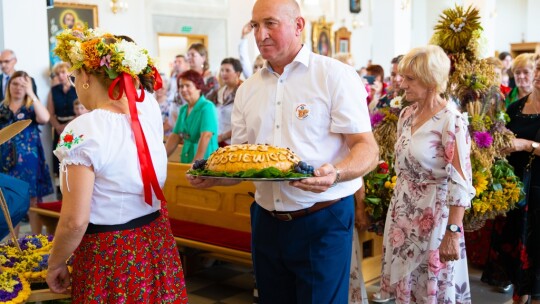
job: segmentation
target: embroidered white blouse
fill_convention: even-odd
[[[129,115],[114,113],[106,110],[96,109],[75,119],[66,126],[54,154],[58,157],[60,162],[61,174],[69,174],[69,165],[77,165],[92,166],[95,174],[95,180],[91,203],[90,222],[94,224],[111,225],[122,224],[160,209],[160,202],[153,193],[153,207],[144,202],[143,186],[138,156]],[[167,157],[163,142],[163,129],[160,110],[157,101],[147,92],[144,102],[137,102],[138,115],[146,138],[159,184],[163,187],[167,172]],[[68,184],[64,191],[69,191]]]

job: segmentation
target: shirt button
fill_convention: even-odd
[[[279,101],[278,100],[277,105],[280,105],[282,103]]]
[[[276,203],[279,203],[280,201],[280,199],[276,199]]]
[[[283,83],[283,81],[284,80],[280,79],[280,83]]]
[[[279,129],[279,125],[276,125],[276,129]]]

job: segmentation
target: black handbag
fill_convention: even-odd
[[[531,182],[532,164],[533,162],[536,157],[533,153],[531,153],[528,164],[525,167],[523,173],[522,181],[523,185],[523,189],[525,193],[525,197],[517,203],[518,208],[519,207],[524,207],[527,203],[529,199],[530,195],[531,186],[530,183]],[[540,140],[540,128],[537,132],[534,141],[539,142]]]

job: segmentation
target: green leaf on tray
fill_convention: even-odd
[[[283,172],[275,167],[271,167],[259,170],[251,169],[244,171],[233,173],[212,171],[204,169],[190,170],[186,173],[196,176],[206,176],[223,177],[246,178],[292,178],[309,177],[314,176],[309,174],[303,174],[292,171]]]

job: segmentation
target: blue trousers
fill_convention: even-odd
[[[255,202],[251,207],[252,243],[252,254],[255,274],[259,297],[259,303],[285,304],[290,303],[300,303],[335,304],[348,302],[348,295],[354,221],[354,203],[353,196],[348,196],[337,203],[312,214],[297,218],[287,222],[276,219],[269,214]]]

